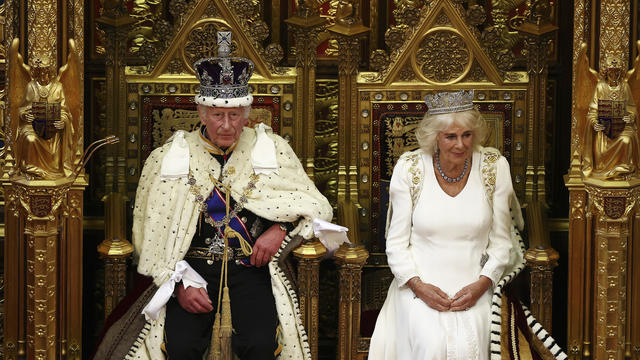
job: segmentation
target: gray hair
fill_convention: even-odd
[[[419,144],[422,149],[429,154],[433,154],[437,146],[437,138],[438,134],[445,130],[454,123],[472,131],[473,135],[473,139],[472,150],[477,150],[482,143],[486,140],[488,133],[488,128],[486,122],[478,110],[474,108],[475,109],[459,112],[431,115],[427,112],[422,120],[416,129],[416,137]]]

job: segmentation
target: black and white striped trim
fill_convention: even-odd
[[[491,310],[490,337],[490,355],[492,360],[502,360],[501,347],[501,336],[502,326],[501,322],[502,296],[502,292],[505,286],[511,282],[522,270],[525,266],[524,259],[512,272],[503,277],[496,287],[493,294]],[[525,313],[527,323],[534,333],[556,359],[561,360],[567,359],[567,355],[562,350],[551,336],[540,324],[533,316],[526,306],[520,303]],[[524,254],[525,248],[521,235],[512,222],[512,237],[517,238],[520,245],[520,251]]]
[[[144,342],[151,329],[151,324],[148,320],[139,334],[131,348],[125,357],[126,360],[134,360],[137,352],[140,348],[145,346]]]
[[[564,352],[556,342],[551,336],[534,317],[529,310],[525,305],[521,303],[526,319],[528,325],[536,336],[550,352],[556,359],[563,360],[568,358]]]
[[[294,305],[294,314],[296,325],[305,359],[311,359],[311,352],[307,333],[302,322],[299,303],[296,292],[281,267],[279,266],[278,262],[284,250],[292,238],[290,237],[291,233],[287,233],[281,245],[279,250],[273,257],[272,261],[276,264],[275,268],[279,276],[282,280],[289,295]]]

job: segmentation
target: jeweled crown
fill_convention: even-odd
[[[248,83],[252,75],[254,65],[251,60],[241,57],[229,57],[231,46],[231,31],[219,31],[217,35],[218,53],[217,57],[204,58],[195,62],[194,67],[196,76],[200,83],[200,87],[199,94],[196,95],[196,103],[212,106],[222,106],[233,107],[242,102],[242,106],[251,104]]]
[[[474,90],[462,90],[454,92],[442,92],[434,94],[427,94],[425,97],[425,103],[427,104],[429,116],[430,115],[459,112],[470,110],[474,108],[473,100],[474,98]]]

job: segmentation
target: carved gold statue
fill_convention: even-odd
[[[80,64],[73,39],[69,39],[69,57],[66,65],[61,68],[57,77],[54,67],[48,63],[48,59],[34,59],[31,66],[25,65],[19,50],[19,40],[14,38],[10,50],[10,63],[9,76],[11,89],[10,98],[10,119],[12,147],[16,161],[15,175],[23,175],[32,179],[47,179],[51,180],[71,176],[76,167],[79,158],[76,154],[81,108],[80,90],[82,86],[79,68]]]
[[[578,60],[576,78],[576,113],[578,128],[582,143],[582,172],[584,177],[591,177],[606,180],[627,180],[637,175],[640,158],[640,147],[637,122],[636,98],[635,93],[640,93],[640,84],[636,81],[629,81],[636,78],[635,74],[640,58],[636,60],[634,69],[625,76],[625,72],[619,60],[614,57],[608,57],[602,78],[589,67],[586,51],[586,44],[582,44],[581,51]]]

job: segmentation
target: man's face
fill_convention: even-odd
[[[224,148],[231,146],[239,138],[243,128],[248,123],[248,113],[246,113],[244,108],[238,107],[231,108],[215,107],[210,107],[199,104],[198,109],[201,121],[206,126],[206,130],[209,140],[219,147]]]

